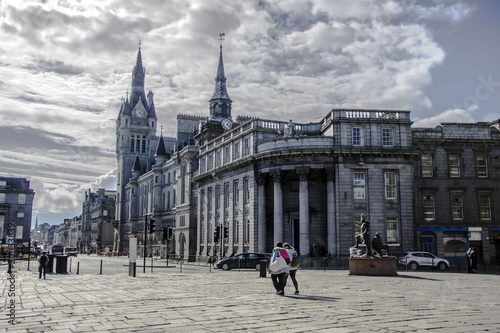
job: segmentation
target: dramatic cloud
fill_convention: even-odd
[[[332,108],[339,107],[409,109],[419,125],[433,127],[441,121],[483,121],[498,114],[488,107],[498,102],[500,73],[493,69],[498,49],[494,44],[497,29],[491,27],[491,67],[481,67],[484,61],[475,62],[471,81],[482,75],[493,83],[482,88],[480,98],[475,95],[476,81],[466,87],[462,79],[435,87],[434,72],[443,83],[447,75],[456,75],[464,66],[453,57],[466,51],[458,47],[465,44],[472,49],[478,39],[462,40],[457,31],[468,22],[480,23],[483,16],[496,10],[455,0],[433,2],[377,0],[244,1],[239,3],[227,0],[213,1],[114,0],[86,2],[61,0],[30,1],[2,0],[0,6],[0,174],[29,178],[36,192],[35,211],[43,222],[57,223],[78,213],[85,190],[103,187],[114,190],[115,146],[115,125],[120,103],[130,88],[132,71],[140,42],[146,74],[146,91],[153,90],[159,121],[164,126],[163,135],[176,136],[176,114],[208,115],[208,99],[213,91],[219,51],[219,33],[224,32],[223,48],[228,90],[233,102],[233,116],[241,114],[274,119],[292,119],[297,122],[309,122],[321,118]],[[444,46],[454,38],[456,47],[451,54]],[[448,68],[448,58],[455,65]]]

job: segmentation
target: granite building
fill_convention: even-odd
[[[156,135],[157,118],[151,91],[145,99],[141,53],[139,49],[132,77],[132,92],[122,103],[117,122],[117,238],[121,248],[126,250],[129,236],[137,236],[141,245],[146,235],[150,243],[165,253],[166,247],[191,260],[204,260],[214,254],[227,255],[238,252],[269,252],[277,240],[287,241],[296,247],[304,257],[331,255],[337,257],[347,256],[362,213],[371,221],[373,230],[381,231],[384,240],[397,252],[414,244],[413,199],[414,171],[410,112],[403,110],[365,110],[331,109],[320,121],[301,124],[288,120],[257,119],[246,116],[232,117],[232,102],[227,91],[221,46],[213,93],[209,102],[207,116],[178,115],[178,134],[174,139]],[[166,228],[173,228],[173,238],[164,237]],[[144,224],[155,219],[153,232]],[[218,229],[220,236],[218,242],[213,238]]]
[[[30,182],[26,179],[22,178],[0,177],[0,233],[2,248],[3,252],[7,250],[7,241],[6,237],[14,238],[14,243],[17,249],[21,245],[29,246],[31,226],[33,200],[35,193],[30,187]]]

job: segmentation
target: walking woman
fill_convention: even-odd
[[[296,274],[298,266],[294,267],[293,263],[297,261],[295,259],[299,257],[299,256],[296,250],[292,246],[287,243],[282,244],[286,250],[287,248],[288,253],[291,255],[292,259],[291,266],[289,270],[289,274],[293,284],[295,288],[295,290],[294,294],[298,296],[299,292],[298,283],[296,279]]]
[[[287,251],[283,246],[282,242],[277,242],[276,246],[273,250],[271,260],[269,265],[269,269],[271,274],[271,278],[273,285],[276,290],[276,294],[279,295],[284,296],[284,289],[286,285],[286,281],[289,273],[290,259],[289,255]]]

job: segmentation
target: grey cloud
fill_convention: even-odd
[[[70,153],[76,153],[82,156],[87,155],[94,157],[107,157],[114,156],[114,154],[107,152],[100,147],[82,146],[74,145],[76,139],[69,136],[54,132],[49,132],[26,127],[0,127],[0,146],[5,150],[14,150],[18,151],[22,150],[30,154],[34,151],[49,151],[53,154],[59,151],[62,156],[66,156]]]
[[[44,72],[51,72],[62,75],[79,75],[84,73],[85,71],[83,68],[76,66],[66,64],[62,61],[58,60],[51,60],[39,59],[33,64],[22,67],[29,70],[35,73]]]

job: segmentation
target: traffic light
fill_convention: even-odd
[[[168,227],[164,227],[163,230],[163,238],[164,240],[168,239],[168,229],[169,229]]]
[[[155,224],[156,220],[150,218],[150,223],[149,225],[150,229],[150,233],[154,233],[155,229]]]
[[[219,226],[217,226],[215,227],[214,236],[214,242],[218,242],[220,237],[220,231]]]
[[[38,246],[37,242],[34,242],[34,248],[37,248],[37,244]]]
[[[229,228],[225,226],[224,229],[224,234],[223,234],[225,239],[227,239],[229,236]]]
[[[168,228],[168,239],[173,239],[173,228],[169,227]]]

